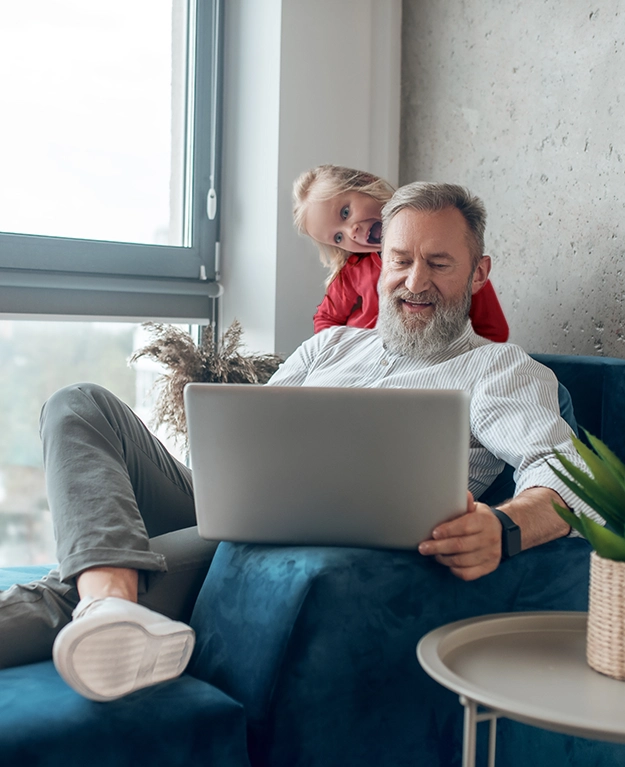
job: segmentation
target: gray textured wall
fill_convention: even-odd
[[[462,183],[484,199],[488,212],[487,248],[495,260],[492,278],[511,326],[511,340],[534,352],[569,353],[625,357],[625,1],[541,0],[445,0],[404,0],[402,42],[402,105],[400,183],[418,179]]]

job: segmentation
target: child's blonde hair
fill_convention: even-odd
[[[310,236],[304,227],[309,203],[328,200],[342,193],[356,191],[369,196],[378,201],[383,205],[393,196],[394,189],[389,183],[374,174],[336,165],[324,164],[304,172],[293,183],[293,209],[294,223],[298,233]],[[316,241],[322,264],[328,268],[330,272],[325,284],[326,288],[333,281],[345,264],[351,252],[339,247],[320,243]]]

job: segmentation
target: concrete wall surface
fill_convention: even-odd
[[[483,198],[489,214],[486,243],[494,262],[492,279],[511,326],[511,340],[531,352],[588,354],[625,357],[625,4],[622,0],[567,0],[566,4],[555,0],[450,0],[440,3],[424,0],[403,0],[402,39],[402,103],[399,181],[430,180],[461,183]]]

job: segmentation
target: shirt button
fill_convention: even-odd
[[[390,363],[385,359],[382,359],[380,363],[382,366],[386,366]]]

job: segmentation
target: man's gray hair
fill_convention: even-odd
[[[429,182],[415,182],[410,184],[400,187],[382,209],[382,239],[390,222],[401,210],[408,208],[424,212],[436,212],[449,208],[456,208],[463,216],[467,224],[469,232],[468,243],[474,269],[484,254],[484,238],[486,219],[486,211],[483,203],[480,198],[471,194],[466,188],[457,185]]]

